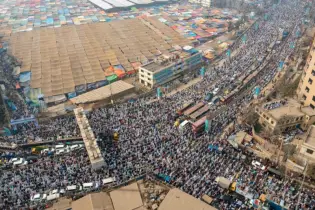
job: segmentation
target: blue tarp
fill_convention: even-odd
[[[95,86],[96,84],[96,88],[98,88],[104,86],[108,84],[108,81],[106,80],[101,80],[103,81],[96,82]]]
[[[76,97],[76,92],[71,92],[67,94],[68,99],[70,99]]]
[[[20,82],[22,83],[30,81],[31,77],[31,72],[24,72],[20,74],[19,81]]]
[[[49,17],[48,19],[47,17],[46,23],[49,25],[53,25],[54,23],[54,22],[53,18]]]
[[[76,86],[75,89],[77,93],[78,94],[86,92],[86,85],[78,85],[80,86]]]
[[[13,102],[9,101],[7,101],[7,104],[9,108],[13,111],[17,110],[17,108]]]
[[[88,84],[87,85],[87,90],[91,90],[96,88],[96,84],[94,83],[90,83]]]
[[[163,174],[158,174],[158,177],[169,183],[170,183],[171,179],[171,177],[167,175]]]

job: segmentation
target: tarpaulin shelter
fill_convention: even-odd
[[[110,84],[116,81],[118,77],[117,76],[115,73],[114,75],[113,75],[106,77],[106,78]]]

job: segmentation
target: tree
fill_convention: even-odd
[[[313,162],[312,164],[308,164],[307,171],[306,172],[308,176],[314,179],[315,179],[315,165]]]
[[[259,116],[255,111],[253,107],[249,107],[248,111],[247,109],[246,112],[245,114],[244,112],[243,118],[245,123],[251,126],[254,126],[257,122],[259,118]]]
[[[285,144],[282,149],[284,153],[284,160],[288,159],[290,157],[294,154],[295,154],[296,150],[296,145],[290,144]]]

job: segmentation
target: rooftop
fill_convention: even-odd
[[[192,196],[176,188],[173,189],[171,189],[158,209],[161,210],[215,210],[217,209]]]
[[[129,210],[138,208],[142,206],[143,206],[143,204],[139,189],[137,183],[134,183],[124,187],[122,187],[109,193],[112,200],[113,204],[115,210]]]
[[[173,53],[161,54],[157,57],[151,62],[140,66],[147,70],[153,72],[155,72],[165,68],[166,67],[176,63],[176,62],[181,61],[181,60],[192,56],[196,54],[196,52],[193,53],[193,54],[186,52],[185,51],[181,49],[176,49],[178,50],[171,52]]]
[[[305,106],[307,107],[303,107],[301,108],[302,112],[309,116],[314,116],[315,114],[315,110],[310,107],[311,106]]]
[[[278,101],[280,100],[270,102],[263,104],[262,108],[268,113],[275,119],[278,120],[284,116],[298,117],[303,116],[304,116],[304,113],[301,111],[300,106],[301,106],[299,102],[293,99],[286,99],[288,100],[284,100]]]
[[[315,126],[314,125],[310,126],[310,127],[307,133],[306,140],[305,138],[305,143],[306,143],[314,147],[315,147]]]
[[[69,100],[74,104],[78,104],[89,103],[103,100],[107,99],[112,96],[113,97],[119,94],[121,95],[131,91],[134,89],[134,86],[130,84],[120,80],[118,81],[112,83],[112,84],[96,89],[80,95]]]
[[[30,84],[31,88],[40,88],[45,97],[74,92],[77,86],[98,82],[106,79],[105,71],[109,68],[121,65],[126,73],[137,70],[138,63],[142,64],[147,63],[149,59],[154,59],[157,53],[168,53],[173,45],[186,46],[191,42],[182,36],[171,28],[160,22],[154,17],[142,19],[138,18],[112,22],[65,26],[58,28],[43,28],[31,31],[11,34],[10,41],[10,50],[13,55],[22,61],[21,73],[31,71]]]
[[[72,203],[72,210],[114,210],[113,205],[111,201],[111,199],[108,194],[104,192],[99,192],[101,193],[95,193],[89,194],[73,202]]]

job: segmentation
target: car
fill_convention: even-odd
[[[252,164],[254,167],[255,168],[262,169],[260,170],[265,170],[266,168],[266,166],[265,166],[259,162],[254,160],[253,159]]]
[[[204,100],[208,102],[212,100],[214,94],[210,92],[211,93],[207,93],[207,95],[206,95]]]
[[[27,165],[28,164],[28,160],[27,162],[24,158],[13,158],[17,160],[11,161],[13,162],[13,166],[18,166]]]
[[[220,89],[219,88],[215,88],[212,93],[215,95],[219,92]]]

